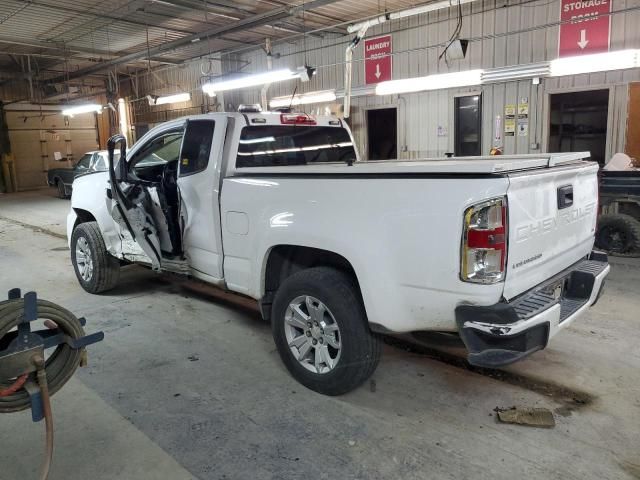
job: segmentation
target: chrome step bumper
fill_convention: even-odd
[[[610,269],[606,253],[593,251],[589,257],[577,263],[555,276],[509,302],[503,302],[487,307],[483,306],[463,305],[456,308],[456,319],[461,337],[469,352],[468,359],[471,364],[486,367],[497,367],[510,364],[546,347],[549,340],[562,328],[568,325],[584,311],[596,303],[602,291],[604,280]]]

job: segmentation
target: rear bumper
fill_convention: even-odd
[[[549,340],[563,328],[569,325],[587,309],[596,303],[602,291],[605,278],[610,270],[606,253],[593,251],[590,256],[513,300],[486,307],[469,305],[456,307],[456,320],[460,334],[469,352],[468,360],[471,364],[486,367],[497,367],[510,364],[546,347]]]

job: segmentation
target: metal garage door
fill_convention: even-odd
[[[18,190],[22,190],[46,186],[46,171],[51,168],[72,166],[85,152],[98,149],[98,137],[95,114],[83,114],[73,118],[65,118],[59,112],[51,111],[7,111],[6,115],[12,154],[14,155]],[[62,158],[56,161],[56,157]]]

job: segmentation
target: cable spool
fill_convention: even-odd
[[[45,371],[47,376],[50,394],[56,393],[72,376],[81,362],[82,356],[82,349],[73,349],[68,344],[64,343],[56,346],[55,350],[46,358]],[[85,333],[80,322],[77,317],[67,310],[55,304],[45,300],[37,300],[37,306],[38,318],[53,322],[56,328],[72,339],[78,340],[84,337]],[[7,342],[7,334],[13,329],[18,327],[24,317],[24,299],[17,299],[0,302],[0,353]],[[30,398],[26,390],[21,389],[12,394],[0,397],[0,413],[20,411],[30,407]],[[0,378],[0,391],[10,388],[15,380]],[[31,335],[38,335],[30,332]]]
[[[43,460],[40,479],[47,480],[53,453],[53,418],[50,401],[50,396],[57,392],[72,376],[85,358],[85,347],[104,338],[103,331],[86,336],[83,327],[85,323],[84,318],[78,318],[69,311],[49,301],[37,299],[36,292],[28,292],[22,299],[20,289],[14,289],[9,292],[9,300],[0,302],[0,413],[9,413],[31,408],[34,423],[45,418],[46,432],[46,454]],[[45,329],[33,331],[31,323],[42,319]]]

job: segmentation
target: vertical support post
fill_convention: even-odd
[[[273,68],[272,47],[270,38],[265,38],[265,49],[267,56],[267,68],[270,72]],[[263,111],[268,111],[269,108],[267,98],[267,93],[271,83],[267,83],[262,87],[261,92],[261,106]]]
[[[350,117],[351,94],[352,78],[352,63],[353,51],[363,37],[366,33],[369,27],[369,23],[365,22],[360,29],[354,38],[346,48],[345,53],[345,66],[344,89],[344,110],[343,115],[345,119]]]

